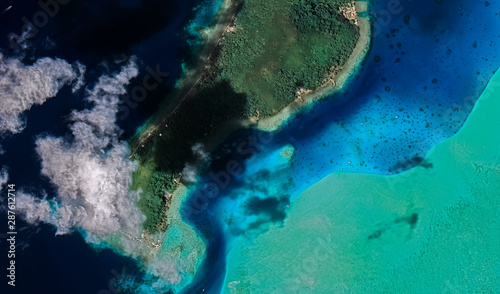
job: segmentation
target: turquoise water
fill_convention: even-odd
[[[201,31],[206,28],[210,26],[214,19],[214,17],[217,13],[223,2],[223,0],[205,0],[193,9],[197,13],[194,19],[189,24],[186,29],[191,37],[188,41],[191,46],[197,46],[202,44],[202,38]]]
[[[210,293],[218,293],[223,282],[226,255],[233,241],[239,238],[253,238],[269,230],[269,226],[282,225],[294,197],[332,172],[385,174],[395,174],[409,169],[421,163],[429,150],[438,143],[452,136],[460,129],[480,94],[499,65],[500,30],[499,3],[463,0],[435,2],[402,1],[397,13],[388,13],[388,1],[373,1],[369,10],[374,30],[371,49],[357,75],[352,77],[344,93],[338,93],[291,119],[283,127],[262,139],[263,133],[256,131],[242,131],[229,138],[217,151],[210,170],[217,176],[227,169],[227,164],[233,160],[242,168],[242,172],[230,177],[230,185],[214,188],[212,184],[222,179],[208,175],[201,179],[198,190],[207,189],[209,197],[200,203],[200,196],[196,192],[186,201],[184,217],[195,225],[208,244],[207,257],[195,281],[187,291],[200,291],[204,289]],[[285,160],[278,155],[285,146],[293,146],[294,154],[291,160]],[[249,142],[257,142],[255,152],[248,150]]]
[[[282,226],[295,202],[304,190],[333,172],[385,174],[392,174],[407,170],[419,163],[431,148],[460,129],[472,106],[499,64],[499,3],[467,0],[419,1],[401,0],[401,11],[387,14],[389,1],[372,1],[370,12],[374,25],[373,46],[357,75],[350,80],[345,93],[340,93],[289,120],[281,129],[271,134],[246,130],[233,135],[216,151],[211,168],[217,180],[225,180],[224,175],[233,159],[243,171],[229,177],[230,183],[225,187],[209,186],[205,202],[194,192],[183,210],[184,218],[194,224],[207,243],[207,255],[193,283],[185,289],[185,293],[220,293],[225,280],[227,254],[236,242],[273,233],[273,228]],[[88,67],[87,81],[90,86],[103,72],[114,70],[101,63],[107,60],[109,66],[120,67],[110,60],[122,55],[136,55],[143,66],[160,64],[161,69],[172,73],[167,83],[149,96],[148,103],[141,104],[122,125],[127,134],[132,134],[174,85],[176,80],[182,73],[182,63],[190,44],[198,44],[200,30],[209,24],[221,1],[134,1],[96,1],[72,2],[33,39],[24,61],[29,62],[43,56],[60,57],[72,62],[79,60]],[[23,265],[19,273],[19,291],[31,293],[97,293],[102,290],[108,291],[115,272],[128,272],[123,279],[136,279],[132,289],[141,283],[147,289],[147,281],[152,276],[143,272],[135,261],[107,250],[97,253],[88,247],[80,234],[54,238],[54,229],[44,225],[36,229],[28,228],[24,227],[18,243],[24,248],[16,260]],[[35,193],[45,190],[51,197],[57,194],[53,185],[40,176],[40,162],[33,150],[36,137],[46,133],[56,136],[67,136],[67,123],[64,119],[72,109],[84,109],[86,103],[66,89],[56,97],[29,112],[27,129],[22,134],[3,138],[1,143],[8,156],[2,157],[1,165],[8,166],[11,180]],[[19,4],[0,18],[2,52],[13,57],[16,53],[8,48],[7,34],[12,31],[18,33],[22,27],[21,17],[32,15],[40,9],[36,4],[22,8]],[[203,188],[216,181],[207,173],[200,181],[199,188]],[[140,8],[131,15],[129,8]],[[103,21],[112,25],[102,27]],[[147,74],[142,66],[141,75]]]
[[[146,100],[130,110],[130,115],[118,123],[125,132],[123,139],[134,134],[137,128],[157,110],[157,105],[172,91],[176,81],[182,74],[182,63],[192,49],[185,38],[189,33],[187,26],[194,25],[198,30],[207,26],[222,1],[174,0],[65,1],[69,3],[60,6],[60,10],[27,44],[27,48],[21,52],[9,47],[9,33],[20,34],[24,24],[21,18],[26,17],[31,20],[34,15],[42,10],[37,1],[15,1],[0,1],[0,12],[12,4],[12,9],[5,13],[0,13],[0,51],[5,58],[19,59],[26,64],[30,64],[43,57],[57,57],[72,63],[78,61],[86,66],[85,85],[79,93],[72,93],[69,87],[63,88],[58,95],[40,106],[36,106],[26,113],[27,127],[23,132],[14,136],[3,134],[0,139],[1,149],[6,152],[0,156],[0,168],[8,167],[10,181],[26,192],[51,199],[58,194],[57,187],[40,174],[42,161],[35,151],[37,137],[51,136],[68,138],[68,117],[72,110],[80,110],[91,106],[84,100],[85,94],[84,88],[92,88],[101,75],[111,74],[122,66],[117,60],[123,60],[136,55],[139,66],[139,77],[131,82],[129,89],[143,84],[143,79],[148,73],[146,67],[158,68],[171,74],[162,85],[148,93]],[[130,289],[146,281],[149,277],[138,261],[108,249],[93,250],[82,237],[86,233],[81,231],[65,236],[55,236],[56,229],[48,225],[30,226],[18,218],[17,223],[18,230],[16,260],[18,267],[16,291],[20,293],[94,293],[126,293],[122,287],[114,288],[113,283],[135,280]],[[12,293],[13,288],[2,282],[0,293]],[[7,253],[9,244],[0,239],[0,250]],[[1,215],[7,217],[0,200]],[[1,261],[8,262],[6,253]],[[56,3],[53,1],[42,1],[46,3]]]
[[[283,228],[276,227],[254,239],[240,238],[232,245],[228,258],[228,267],[223,293],[477,293],[499,293],[500,254],[498,250],[500,219],[498,215],[500,183],[500,132],[491,132],[491,126],[500,124],[500,72],[497,72],[480,98],[462,129],[450,139],[436,145],[425,158],[426,163],[398,175],[388,176],[334,172],[299,195],[293,202]]]

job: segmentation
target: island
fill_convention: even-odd
[[[207,163],[208,154],[225,138],[234,131],[246,127],[254,127],[266,130],[276,129],[293,114],[307,105],[340,89],[359,64],[368,50],[370,26],[368,17],[360,17],[360,11],[366,14],[367,2],[342,0],[284,0],[274,1],[252,0],[224,0],[211,28],[199,33],[206,39],[203,45],[195,51],[185,64],[186,71],[177,88],[165,101],[157,112],[130,141],[132,152],[130,158],[139,162],[139,167],[134,176],[133,189],[139,189],[143,191],[139,205],[147,218],[144,225],[147,234],[166,231],[169,226],[169,211],[177,188],[195,183],[195,176]]]

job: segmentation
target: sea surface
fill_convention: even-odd
[[[86,87],[91,88],[100,76],[118,71],[130,56],[135,56],[139,65],[139,77],[133,80],[129,87],[142,84],[142,77],[148,74],[146,67],[157,68],[170,74],[161,85],[148,93],[145,101],[141,103],[124,118],[118,120],[119,126],[124,130],[123,139],[130,137],[152,115],[166,95],[172,90],[183,69],[183,63],[190,59],[200,41],[199,30],[209,26],[222,1],[176,0],[161,1],[153,0],[87,1],[73,0],[60,7],[58,12],[26,42],[24,48],[11,46],[8,37],[11,33],[20,35],[24,24],[23,17],[31,21],[36,13],[43,9],[34,1],[2,1],[0,3],[0,12],[12,5],[12,9],[0,14],[0,52],[7,58],[19,59],[26,64],[31,64],[40,58],[47,57],[64,59],[70,63],[81,62],[87,69],[85,76]],[[82,293],[125,293],[113,283],[122,280],[132,279],[141,280],[144,275],[135,260],[121,256],[108,248],[91,248],[82,237],[86,232],[76,232],[70,235],[55,237],[55,227],[43,224],[37,227],[28,226],[18,218],[16,293]],[[72,93],[70,87],[64,87],[55,98],[48,99],[42,106],[35,106],[25,115],[27,126],[23,132],[15,135],[5,134],[0,138],[0,146],[5,152],[0,158],[0,167],[8,167],[9,181],[26,192],[36,195],[46,195],[49,199],[57,195],[56,187],[40,174],[41,162],[35,151],[35,142],[38,137],[47,135],[64,138],[69,133],[67,117],[73,109],[80,110],[92,106],[84,102],[85,92]],[[6,280],[2,279],[0,293],[10,293],[11,288],[6,288]],[[1,236],[0,251],[7,252],[7,244]],[[2,264],[7,264],[7,254],[1,254]]]
[[[276,227],[254,239],[240,238],[232,247],[227,259],[228,268],[223,293],[341,293],[496,293],[500,291],[498,253],[500,219],[498,215],[500,183],[500,132],[491,132],[491,126],[500,124],[500,72],[497,72],[477,102],[465,124],[457,134],[433,147],[421,165],[402,173],[390,176],[354,173],[333,173],[304,191],[294,200],[283,228]]]
[[[432,147],[452,136],[460,130],[475,103],[490,79],[500,65],[500,3],[467,0],[455,1],[408,1],[396,7],[389,6],[390,1],[370,1],[369,13],[373,26],[371,48],[358,72],[349,80],[344,92],[335,94],[292,118],[280,129],[272,133],[245,130],[231,136],[215,153],[210,171],[202,177],[184,207],[185,218],[197,228],[207,241],[207,256],[195,280],[185,293],[220,293],[226,274],[226,257],[233,244],[242,238],[252,239],[283,223],[293,206],[294,199],[310,186],[332,173],[364,173],[382,175],[398,174],[421,164]],[[232,171],[236,162],[241,169],[236,175],[224,176],[230,163]],[[206,191],[206,197],[200,196],[200,191]]]
[[[226,258],[235,242],[244,238],[251,240],[282,225],[293,207],[294,199],[310,186],[334,172],[387,175],[402,172],[420,164],[431,148],[459,131],[478,97],[500,64],[498,56],[500,41],[500,3],[466,0],[419,1],[401,0],[398,9],[390,9],[387,1],[371,1],[369,15],[373,22],[372,46],[364,62],[347,84],[344,92],[336,94],[290,119],[282,128],[272,133],[244,130],[230,136],[216,151],[209,171],[202,176],[183,207],[184,219],[194,225],[207,244],[207,255],[194,281],[184,293],[221,293],[226,275]],[[130,87],[141,81],[148,65],[170,73],[169,78],[153,92],[148,93],[147,102],[141,104],[119,123],[124,132],[123,138],[129,138],[151,115],[182,74],[183,62],[191,57],[199,41],[197,30],[209,25],[221,1],[174,0],[170,1],[74,1],[68,4],[20,50],[9,47],[8,33],[21,33],[23,15],[30,19],[41,8],[33,1],[0,2],[3,6],[13,5],[12,9],[0,15],[0,52],[6,56],[21,59],[26,65],[42,57],[56,57],[72,62],[79,61],[87,67],[86,82],[90,86],[104,73],[115,71],[126,57],[133,55],[139,60],[140,75]],[[54,237],[55,229],[47,224],[35,228],[20,224],[19,251],[18,293],[113,293],[113,283],[119,275],[141,280],[144,274],[135,261],[115,253],[110,249],[93,250],[78,231],[68,236]],[[5,152],[0,158],[0,166],[9,166],[10,181],[28,192],[47,194],[48,199],[56,195],[56,188],[40,175],[40,161],[34,150],[36,137],[44,135],[64,136],[68,133],[66,117],[72,109],[83,109],[89,107],[83,100],[84,92],[74,96],[67,87],[41,106],[33,107],[27,114],[27,127],[22,134],[3,136],[0,143]],[[196,191],[220,180],[224,185],[211,186],[209,202],[198,203]],[[229,162],[238,164],[243,170],[235,175],[230,175],[228,186],[223,172],[227,172]],[[0,251],[6,252],[6,244],[1,242]]]

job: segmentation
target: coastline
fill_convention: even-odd
[[[317,89],[312,93],[307,94],[303,97],[298,98],[287,106],[274,115],[270,117],[262,119],[253,118],[241,121],[241,125],[249,127],[252,126],[261,131],[275,131],[292,116],[300,112],[302,109],[315,103],[321,99],[338,91],[342,90],[350,76],[355,73],[358,67],[364,59],[369,49],[371,37],[371,26],[369,17],[359,17],[360,13],[368,11],[369,5],[368,1],[355,1],[356,12],[358,13],[357,19],[360,31],[360,37],[354,49],[349,58],[334,79],[335,84],[330,83]]]
[[[208,44],[200,53],[199,63],[193,68],[185,71],[184,77],[177,82],[178,90],[172,94],[171,99],[165,102],[161,110],[145,123],[143,128],[130,140],[131,150],[130,158],[135,161],[134,154],[145,144],[147,140],[158,134],[165,121],[181,107],[184,100],[190,98],[192,93],[196,92],[195,88],[204,77],[207,63],[211,62],[212,54],[224,37],[226,29],[233,21],[237,11],[237,1],[231,0],[224,0],[213,26],[204,30],[203,35]],[[334,92],[342,89],[348,79],[362,61],[369,49],[370,37],[370,23],[368,17],[358,17],[360,36],[352,53],[339,73],[335,78],[335,85],[331,84],[323,87],[310,94],[303,97],[303,101],[294,101],[274,116],[255,122],[250,119],[230,121],[204,142],[205,149],[208,153],[212,150],[230,134],[237,130],[247,127],[256,127],[262,130],[270,131],[275,130],[290,117],[305,107]],[[189,276],[195,275],[206,253],[206,245],[204,240],[192,226],[181,217],[180,212],[182,204],[187,200],[190,194],[190,187],[180,184],[172,194],[172,204],[167,211],[165,216],[168,226],[159,255],[166,258],[179,254],[174,248],[184,247],[192,249],[189,257],[185,256],[188,266]],[[356,1],[356,12],[363,12],[367,10],[368,2]],[[182,236],[180,240],[171,239],[173,235]],[[194,240],[194,245],[186,246]],[[187,281],[183,281],[184,286]]]
[[[500,204],[496,195],[499,188],[500,164],[498,165],[500,136],[491,134],[490,128],[498,122],[500,75],[498,71],[490,80],[461,129],[452,137],[434,146],[426,156],[426,161],[434,163],[432,170],[421,164],[403,173],[391,176],[334,172],[304,191],[293,204],[283,227],[276,227],[252,241],[241,238],[228,253],[227,273],[222,294],[259,293],[274,286],[286,292],[327,293],[333,289],[350,289],[356,293],[387,293],[392,291],[409,294],[408,285],[416,292],[442,292],[443,286],[452,287],[446,281],[453,281],[453,286],[465,293],[477,289],[474,278],[486,280],[496,272],[484,266],[496,251],[499,236],[491,233],[496,231],[498,220],[495,209]],[[481,286],[483,290],[492,290],[496,284],[484,282]],[[381,230],[382,223],[393,224]],[[473,238],[456,238],[456,236],[473,236]],[[260,261],[267,260],[265,267]]]
[[[360,36],[353,51],[340,71],[335,77],[335,84],[330,83],[303,97],[303,101],[297,100],[293,102],[276,114],[271,117],[255,121],[251,119],[245,119],[229,122],[216,132],[216,134],[204,142],[206,150],[210,152],[212,150],[230,134],[240,129],[251,127],[266,131],[273,131],[279,128],[286,120],[306,107],[331,94],[342,89],[345,85],[351,75],[357,71],[359,64],[361,64],[370,48],[371,32],[371,26],[369,17],[362,17],[358,16],[357,20],[360,28]],[[180,202],[189,201],[189,190],[182,185],[176,191],[180,190],[183,191],[177,195],[181,198]],[[368,1],[355,1],[357,14],[368,10]],[[202,235],[198,237],[204,239]],[[199,232],[194,228],[197,233]]]
[[[238,1],[230,0],[224,0],[221,5],[220,10],[215,17],[214,25],[203,30],[202,33],[207,45],[199,52],[199,60],[195,66],[191,69],[184,70],[184,75],[176,82],[176,88],[169,98],[159,106],[159,111],[146,121],[141,128],[129,141],[131,149],[130,159],[134,159],[134,156],[139,148],[144,145],[149,138],[155,134],[168,118],[180,108],[184,100],[189,99],[190,95],[196,92],[195,88],[205,75],[207,65],[224,36],[227,28],[233,22],[238,10]]]
[[[253,127],[262,131],[273,131],[277,129],[292,116],[323,98],[336,92],[342,90],[350,76],[355,73],[358,67],[364,59],[370,47],[371,33],[371,26],[369,16],[363,17],[358,15],[369,10],[369,1],[359,1],[354,1],[357,14],[357,20],[360,31],[360,37],[347,61],[333,80],[334,84],[330,82],[310,93],[298,98],[277,113],[270,117],[259,119],[254,117],[230,121],[227,126],[219,130],[214,138],[209,138],[206,143],[208,151],[219,143],[232,132],[242,128]],[[172,94],[170,99],[162,104],[158,113],[148,120],[138,132],[130,139],[131,153],[129,158],[133,160],[136,153],[150,138],[158,133],[165,121],[181,107],[184,101],[190,98],[192,94],[196,94],[196,87],[206,74],[206,70],[210,65],[213,53],[223,40],[228,28],[233,22],[238,11],[239,1],[231,0],[224,0],[218,13],[215,17],[214,25],[203,30],[202,34],[208,44],[200,53],[199,63],[194,68],[185,70],[184,76],[176,84],[177,90]]]
[[[206,247],[205,240],[198,233],[195,227],[185,221],[181,214],[183,204],[190,193],[190,187],[181,183],[171,194],[171,202],[164,215],[164,219],[168,226],[165,232],[154,235],[154,238],[160,237],[159,246],[151,249],[147,254],[147,258],[144,268],[147,272],[154,274],[160,263],[172,262],[181,274],[180,282],[171,286],[175,289],[180,291],[192,282],[206,254]],[[184,69],[183,75],[176,83],[176,89],[167,100],[160,105],[160,110],[144,123],[142,128],[128,141],[131,149],[129,159],[137,161],[136,153],[149,139],[158,134],[165,121],[181,106],[183,101],[191,96],[199,82],[206,73],[206,64],[211,62],[211,58],[215,50],[224,36],[227,26],[232,23],[237,12],[238,2],[233,0],[224,0],[214,19],[213,25],[202,30],[201,34],[207,44],[200,50],[197,63],[190,69]],[[235,129],[235,125],[231,129]]]
[[[183,278],[179,284],[174,286],[179,290],[192,282],[206,254],[206,247],[205,242],[195,229],[190,224],[185,222],[181,215],[181,210],[184,200],[190,191],[188,187],[181,185],[175,191],[172,196],[172,201],[171,206],[166,215],[168,226],[167,230],[162,241],[162,245],[156,253],[156,256],[159,261],[178,260],[177,264],[183,273]]]

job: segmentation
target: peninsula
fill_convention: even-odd
[[[211,28],[201,33],[206,36],[205,46],[199,50],[198,57],[189,63],[184,77],[179,81],[177,90],[168,97],[158,111],[130,142],[132,149],[131,159],[140,161],[139,168],[134,177],[134,188],[143,190],[140,206],[147,217],[145,228],[148,232],[165,231],[168,226],[169,205],[175,190],[183,184],[192,183],[196,167],[203,166],[207,154],[230,133],[237,129],[250,126],[270,130],[275,129],[292,114],[306,105],[339,89],[361,61],[368,48],[370,27],[368,18],[359,16],[358,12],[365,12],[367,2],[356,2],[344,0],[283,0],[275,1],[253,0],[225,0]]]

